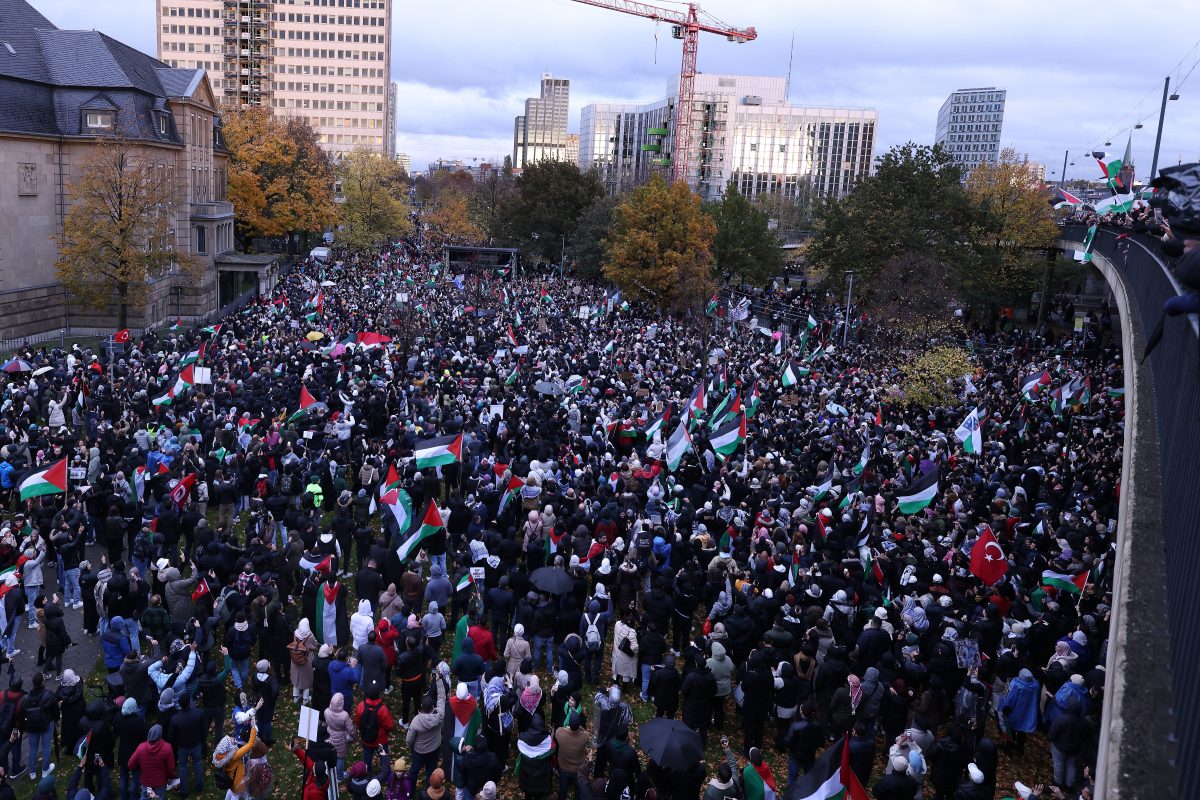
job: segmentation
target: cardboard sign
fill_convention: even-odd
[[[476,583],[482,583],[486,578],[486,569],[482,567],[470,567],[470,574]]]
[[[211,385],[213,383],[211,375],[211,368],[205,367],[193,367],[193,384],[207,384]]]
[[[310,742],[314,742],[318,740],[319,731],[320,713],[308,706],[301,706],[298,724],[297,736]]]

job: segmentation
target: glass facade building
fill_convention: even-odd
[[[696,78],[693,108],[693,133],[686,174],[690,186],[706,200],[721,197],[730,179],[745,196],[772,194],[794,197],[805,192],[841,197],[871,170],[878,112],[864,108],[829,108],[794,106],[787,101],[787,79],[780,77],[738,76],[700,74]],[[596,168],[611,193],[617,193],[646,180],[654,169],[668,170],[673,158],[686,157],[674,150],[675,110],[678,98],[674,85],[664,99],[646,104],[592,104],[582,109],[580,132],[580,168]]]
[[[939,110],[935,143],[942,145],[962,168],[964,181],[974,167],[981,163],[994,163],[998,161],[1007,90],[988,87],[957,90],[950,94]]]
[[[512,158],[513,166],[519,169],[542,160],[568,161],[568,142],[569,80],[554,77],[548,73],[541,76],[540,97],[526,99],[525,113],[514,120],[513,154]]]

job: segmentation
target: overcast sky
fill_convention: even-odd
[[[797,104],[867,106],[879,110],[876,153],[909,140],[932,144],[940,103],[956,88],[996,86],[1009,92],[1001,142],[1047,165],[1047,174],[1061,170],[1064,149],[1072,152],[1068,177],[1098,178],[1098,166],[1082,154],[1095,148],[1123,151],[1128,129],[1141,118],[1145,128],[1133,131],[1133,151],[1140,178],[1149,170],[1164,76],[1171,74],[1173,87],[1200,59],[1195,0],[1163,0],[1146,6],[1108,0],[1074,3],[1021,0],[970,5],[957,0],[861,0],[855,3],[801,3],[796,0],[704,0],[704,9],[732,26],[757,28],[758,40],[740,45],[702,33],[698,66],[701,72],[765,75],[786,75],[790,40],[795,39],[791,101]],[[678,70],[682,50],[666,25],[566,0],[398,0],[394,10],[392,77],[399,84],[398,149],[411,155],[414,169],[438,158],[490,160],[511,153],[513,120],[546,71],[571,80],[570,131],[578,131],[580,108],[593,101],[650,101],[663,96]],[[59,28],[95,28],[153,55],[156,49],[153,0],[31,0]],[[1200,68],[1183,82],[1180,100],[1169,103],[1159,165],[1200,159]]]

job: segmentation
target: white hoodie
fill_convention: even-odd
[[[355,649],[361,648],[366,643],[368,635],[374,628],[375,623],[370,602],[364,599],[359,602],[358,611],[350,618],[350,630],[352,637],[353,645]]]

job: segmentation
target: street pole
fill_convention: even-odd
[[[1069,151],[1064,151],[1064,158],[1062,171],[1060,175],[1060,179],[1059,186],[1060,190],[1064,188]]]
[[[1150,174],[1152,180],[1157,174],[1157,168],[1166,108],[1168,100],[1169,82],[1169,75],[1164,80],[1164,86],[1159,118]]]
[[[850,311],[854,272],[850,270],[847,274],[849,280],[848,287],[846,306],[844,322],[843,339],[842,345],[844,350],[846,348],[850,323]]]

